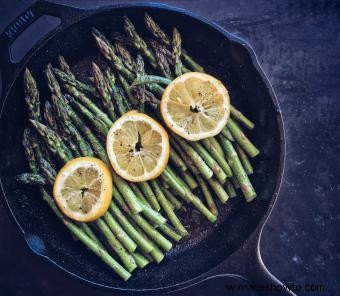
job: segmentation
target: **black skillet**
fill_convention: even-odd
[[[131,292],[148,294],[152,292],[170,292],[190,287],[208,279],[217,279],[214,291],[226,292],[224,279],[228,276],[245,278],[254,284],[268,285],[281,283],[264,267],[259,250],[259,243],[262,229],[271,211],[277,197],[283,173],[285,148],[283,122],[276,97],[250,46],[242,40],[231,35],[217,25],[183,10],[155,3],[135,5],[118,5],[95,10],[73,8],[46,2],[37,2],[11,25],[1,37],[1,69],[2,87],[0,128],[1,148],[1,183],[4,197],[14,218],[32,251],[46,259],[70,275],[95,285],[109,288],[116,292]],[[36,77],[44,100],[48,94],[42,72],[49,60],[55,62],[57,55],[63,54],[76,70],[87,67],[96,52],[90,32],[91,27],[95,26],[107,34],[112,30],[122,31],[122,15],[128,15],[142,34],[148,34],[141,20],[146,10],[168,31],[176,24],[183,36],[184,45],[200,63],[204,65],[208,72],[222,80],[230,89],[232,102],[256,123],[256,129],[249,134],[261,151],[261,155],[255,160],[255,172],[252,180],[259,196],[254,202],[247,204],[242,197],[231,200],[227,206],[221,207],[218,221],[214,226],[206,222],[193,212],[184,218],[192,236],[175,247],[160,265],[152,265],[135,273],[128,282],[121,281],[100,260],[71,238],[43,201],[36,189],[20,186],[14,182],[13,176],[28,170],[21,144],[22,133],[27,121],[22,89],[22,70],[27,65]],[[260,294],[295,295],[284,291],[272,293],[265,291]]]

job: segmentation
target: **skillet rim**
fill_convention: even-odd
[[[209,273],[218,266],[222,265],[234,254],[248,244],[254,241],[250,239],[255,234],[255,246],[249,246],[254,248],[258,253],[260,264],[264,265],[261,259],[259,247],[263,228],[269,218],[272,211],[278,198],[283,179],[285,164],[286,148],[285,131],[282,113],[274,90],[268,78],[260,64],[253,48],[243,38],[235,36],[216,23],[186,9],[166,4],[154,2],[146,3],[120,3],[112,5],[107,5],[103,7],[90,9],[60,4],[56,4],[62,8],[71,8],[80,11],[85,11],[89,12],[74,22],[69,23],[63,27],[63,23],[40,40],[32,47],[24,58],[16,72],[6,92],[1,100],[0,119],[2,118],[4,106],[15,82],[25,66],[36,52],[42,48],[51,39],[57,34],[74,25],[90,17],[113,10],[123,8],[155,8],[161,10],[174,12],[192,18],[206,26],[219,32],[223,37],[236,43],[245,48],[251,59],[251,64],[259,75],[265,86],[268,92],[275,111],[279,132],[280,157],[275,188],[266,210],[256,227],[234,252],[227,257],[220,263],[196,277],[177,284],[158,288],[139,289],[121,288],[102,284],[89,280],[70,271],[65,268],[46,255],[40,253],[36,250],[28,243],[25,231],[18,221],[8,201],[5,193],[1,174],[0,181],[1,193],[5,200],[6,206],[15,222],[21,231],[30,250],[35,254],[41,257],[52,265],[63,271],[69,276],[85,282],[95,287],[110,289],[111,291],[129,293],[146,293],[167,292],[181,290],[197,284],[210,278]]]

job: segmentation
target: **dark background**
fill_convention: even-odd
[[[265,227],[261,242],[261,251],[264,262],[270,271],[284,283],[307,284],[324,284],[325,292],[300,292],[299,295],[340,295],[340,247],[339,243],[340,219],[339,203],[340,193],[340,160],[339,155],[340,145],[340,1],[300,1],[288,0],[282,1],[222,0],[170,0],[161,2],[188,9],[218,23],[230,32],[244,39],[254,48],[260,63],[274,87],[283,112],[287,144],[286,169],[279,199],[269,221]],[[0,295],[71,295],[76,293],[83,295],[112,295],[112,293],[96,289],[70,278],[36,256],[29,250],[10,216],[2,197],[0,201]],[[23,10],[35,1],[13,1],[0,0],[0,32]],[[125,1],[55,1],[62,3],[72,3],[76,5],[88,5],[92,2],[95,6],[116,3]],[[225,291],[221,291],[221,295],[226,295]]]

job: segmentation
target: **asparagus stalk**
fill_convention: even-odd
[[[121,211],[118,206],[117,207],[113,201],[110,205],[110,211],[115,218],[122,227],[128,234],[138,246],[142,250],[147,253],[148,253],[153,250],[153,248],[152,244],[139,233]]]
[[[131,254],[139,268],[143,268],[149,264],[149,260],[141,254],[137,252],[135,252]]]
[[[155,243],[149,239],[145,233],[135,222],[131,221],[131,222],[138,233],[144,237],[152,246],[153,248],[151,252],[145,255],[147,255],[151,257],[150,259],[152,259],[156,261],[156,263],[160,263],[164,258],[165,256]]]
[[[200,141],[214,159],[223,170],[225,174],[227,177],[231,177],[232,176],[232,172],[230,167],[224,157],[224,154],[221,155],[219,151],[215,147],[211,145],[211,141],[208,139],[204,139]],[[198,143],[197,144],[193,144],[196,146],[196,150],[198,151],[202,151],[203,154],[201,154],[202,157],[202,155],[206,154],[205,151],[202,150]],[[208,163],[208,162],[205,157],[206,162]],[[197,149],[198,148],[199,146],[199,149]]]
[[[169,62],[165,52],[167,49],[161,45],[156,42],[155,40],[151,40],[150,43],[150,44],[153,49],[155,53],[155,57],[156,59],[157,65],[161,73],[161,74],[170,79],[172,79],[172,75]],[[169,50],[170,57],[170,61],[172,57],[171,55],[171,52]]]
[[[240,185],[242,191],[247,201],[248,202],[252,201],[256,196],[256,193],[249,179],[235,150],[233,146],[230,141],[225,138],[221,135],[220,137],[221,143],[224,149],[227,156],[228,161],[232,169],[234,174]]]
[[[59,104],[58,99],[54,94],[52,94],[51,99],[53,106],[59,121],[58,121],[61,128],[62,129],[67,133],[68,137],[74,139],[76,143],[78,143],[79,150],[82,155],[84,155],[92,157],[94,154],[92,149],[88,142],[85,140],[73,123],[70,118],[67,111],[62,105],[63,104]]]
[[[198,142],[190,142],[191,146],[194,147],[194,148],[213,172],[221,183],[223,184],[225,181],[227,177],[226,173],[224,171],[221,167],[216,161],[202,145]],[[217,153],[216,156],[220,156]],[[222,159],[223,158],[219,159],[222,160]]]
[[[204,196],[209,209],[215,216],[218,216],[218,210],[211,193],[205,181],[200,175],[196,175],[196,178],[202,191],[203,195]]]
[[[240,159],[244,169],[245,169],[246,172],[248,176],[249,175],[253,174],[253,168],[248,157],[245,152],[240,146],[241,145],[236,144],[235,146]]]
[[[195,165],[204,178],[208,179],[212,177],[214,173],[211,169],[204,161],[201,156],[197,153],[195,149],[192,147],[185,141],[181,138],[173,135],[170,139],[171,144],[174,145],[176,141],[191,159],[192,161]]]
[[[223,187],[216,179],[212,178],[210,179],[207,180],[207,181],[212,189],[213,189],[215,193],[221,202],[222,204],[226,203],[229,198],[228,194],[227,193],[224,189]]]
[[[189,171],[184,172],[182,171],[178,171],[179,174],[183,179],[191,190],[193,190],[197,188],[198,186],[198,184],[194,177],[193,177]]]
[[[174,209],[178,210],[182,208],[182,204],[169,189],[163,188],[162,189],[162,190],[164,194],[167,199],[174,207]]]
[[[52,95],[52,101],[55,100],[55,105],[58,105],[60,109],[62,109],[66,112],[69,117],[69,121],[65,121],[68,126],[69,126],[70,122],[71,121],[79,131],[81,131],[88,142],[91,146],[95,155],[96,155],[106,163],[110,163],[109,162],[105,149],[104,149],[99,141],[89,128],[85,123],[78,115],[67,103],[63,98],[64,97],[56,98],[58,97]]]
[[[180,76],[183,72],[182,73],[183,65],[181,59],[181,37],[176,27],[173,30],[172,49],[172,57],[174,61],[175,69],[175,73],[176,77]]]
[[[161,224],[163,225],[159,225],[158,228],[161,232],[173,240],[177,242],[178,242],[182,239],[182,235],[178,234],[173,228],[166,224]]]
[[[233,106],[230,107],[231,116],[235,119],[239,121],[242,125],[249,129],[253,129],[255,126],[256,125],[252,122],[238,110]]]
[[[135,86],[144,85],[148,83],[155,83],[160,84],[167,85],[172,82],[171,81],[171,80],[167,78],[155,75],[148,75],[144,74],[137,77],[135,79],[132,83],[131,86]]]
[[[178,218],[171,207],[168,201],[164,195],[161,189],[159,184],[157,180],[153,180],[152,179],[151,184],[156,195],[158,200],[160,203],[167,216],[175,228],[180,234],[184,236],[188,235],[187,231]]]
[[[113,233],[126,249],[129,253],[132,253],[136,251],[137,245],[130,237],[125,231],[116,219],[112,216],[110,212],[109,211],[104,214],[103,218]]]
[[[70,95],[77,99],[80,103],[86,106],[93,112],[97,114],[99,120],[103,122],[104,124],[108,124],[112,123],[112,122],[108,116],[90,99],[83,93],[79,91],[76,87],[65,84],[64,83],[64,87]]]
[[[130,272],[132,272],[137,266],[133,258],[126,250],[123,245],[122,245],[111,231],[109,227],[104,221],[103,219],[99,219],[95,221],[95,222],[98,227],[107,239],[108,242],[117,255],[121,260],[122,261],[125,268]]]
[[[78,226],[85,232],[85,234],[98,244],[100,246],[103,248],[104,248],[104,247],[100,240],[98,239],[93,231],[88,224],[84,223],[80,223]]]
[[[225,184],[225,190],[226,190],[228,194],[231,198],[236,197],[237,194],[233,185],[228,179]]]
[[[144,18],[146,26],[156,39],[158,40],[169,47],[171,46],[171,39],[147,13],[145,13],[145,18]],[[204,68],[202,67],[197,63],[189,56],[185,50],[182,50],[182,57],[186,64],[193,70],[199,72],[204,72]]]
[[[39,174],[33,173],[25,173],[15,176],[15,180],[23,184],[30,185],[46,185],[47,182],[46,181],[44,177]]]
[[[131,110],[131,105],[130,105],[128,100],[125,99],[125,96],[122,90],[116,85],[115,78],[114,74],[111,68],[108,68],[105,73],[106,73],[106,78],[111,91],[112,98],[110,99],[114,99],[118,108],[118,113],[121,115],[125,113],[130,110]],[[136,104],[135,99],[133,100],[134,104]]]
[[[168,171],[170,170],[165,169],[165,170],[161,176],[165,179],[168,184],[175,190],[177,194],[183,198],[183,199],[192,203],[210,222],[215,222],[216,220],[216,216],[209,211],[197,196],[194,195],[191,191],[180,185],[180,182],[174,178],[174,176]]]
[[[34,120],[30,119],[30,121],[35,129],[39,134],[53,154],[59,157],[61,161],[65,162],[72,158],[73,157],[71,152],[66,146],[58,135],[52,130],[46,126]]]
[[[131,21],[125,16],[124,17],[124,28],[127,35],[132,43],[133,43],[137,50],[141,51],[143,54],[148,60],[153,67],[156,68],[157,66],[156,60],[153,53],[152,52],[148,47],[144,40],[140,37]]]
[[[133,73],[126,68],[123,63],[121,59],[118,57],[114,48],[106,38],[103,34],[102,34],[95,28],[92,29],[92,34],[95,39],[97,46],[105,58],[110,61],[114,68],[115,68],[126,77],[131,81],[135,78],[134,77]]]
[[[128,206],[126,205],[124,200],[120,193],[114,185],[113,187],[113,197],[114,199],[120,206],[125,212],[125,213],[129,215],[138,226],[142,228],[145,232],[152,240],[166,251],[168,251],[172,248],[172,244],[155,229],[140,215],[131,213],[131,212]]]
[[[141,182],[138,184],[144,195],[147,199],[149,203],[154,210],[158,211],[160,210],[160,206],[154,193],[152,190],[152,189],[148,182]]]
[[[104,106],[112,121],[114,121],[117,119],[115,109],[109,93],[109,87],[100,68],[93,62],[92,63],[92,72],[94,77],[96,88],[102,99],[103,106]]]
[[[188,168],[186,164],[180,155],[173,149],[171,149],[170,154],[170,159],[171,163],[173,163],[175,167],[179,168],[180,171],[186,172]]]
[[[68,74],[71,78],[75,80],[76,79],[75,76],[71,70],[70,66],[68,64],[63,56],[58,56],[58,61],[60,68],[64,73]]]
[[[230,178],[231,182],[233,185],[235,189],[239,189],[240,187],[240,185],[236,177],[234,176]]]
[[[26,105],[28,106],[29,117],[35,120],[40,121],[41,119],[39,93],[36,82],[28,68],[26,68],[24,74],[24,88]]]
[[[234,142],[235,140],[234,138],[227,127],[228,126],[226,126],[222,129],[221,134],[226,137],[229,141]]]
[[[253,157],[257,156],[260,152],[259,151],[250,141],[242,131],[237,125],[233,119],[229,118],[228,123],[227,121],[227,126],[232,135],[240,146],[247,152],[249,156]]]
[[[105,138],[109,130],[109,128],[99,119],[93,115],[89,109],[85,106],[68,95],[67,97],[74,108],[88,120],[99,134],[104,138]]]
[[[120,42],[116,42],[115,45],[116,50],[117,54],[121,59],[124,64],[124,65],[130,72],[134,71],[135,63],[134,63],[130,53],[126,47]]]
[[[214,148],[213,149],[217,150],[217,153],[221,155],[223,157],[225,157],[224,152],[221,146],[218,141],[215,137],[209,137],[211,138],[203,139],[208,141],[208,147],[205,148],[209,151],[210,151],[210,146]],[[207,144],[202,143],[205,145]]]
[[[53,69],[55,76],[56,74],[57,78],[65,84],[75,87],[80,90],[80,91],[96,97],[100,97],[99,93],[98,93],[94,87],[80,81],[76,79],[74,75],[66,73],[56,68]]]
[[[70,149],[74,157],[79,157],[80,155],[76,146],[72,139],[68,136],[69,132],[67,127],[63,128],[59,128],[59,127],[56,120],[55,113],[49,101],[46,101],[44,107],[43,112],[43,116],[49,127],[57,133],[61,138],[65,144]]]

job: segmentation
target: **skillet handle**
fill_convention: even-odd
[[[220,296],[229,295],[254,295],[269,296],[273,295],[278,296],[296,296],[295,291],[299,291],[301,287],[297,285],[288,284],[284,284],[274,276],[270,272],[265,266],[261,256],[260,247],[260,239],[262,231],[262,226],[258,230],[253,233],[243,246],[226,259],[227,260],[206,274],[206,279],[193,286],[188,289],[189,295],[195,295],[200,296],[201,291],[206,291],[213,287],[214,292],[212,295]]]
[[[38,1],[30,7],[16,18],[5,30],[0,36],[0,96],[2,99],[7,96],[7,93],[15,78],[19,74],[29,57],[39,45],[43,41],[50,37],[56,32],[61,30],[67,26],[78,21],[94,12],[94,10],[86,9],[82,9],[44,1]]]
[[[294,292],[295,287],[289,284],[285,285],[273,275],[269,271],[264,264],[261,257],[260,251],[257,249],[255,256],[251,257],[254,259],[248,261],[247,269],[244,273],[244,277],[252,284],[256,286],[256,290],[259,295],[267,296],[271,295],[284,296],[297,296]]]
[[[285,288],[283,283],[273,276],[263,264],[260,253],[248,252],[245,253],[241,251],[242,252],[236,252],[227,266],[223,266],[212,272],[210,276],[195,285],[183,290],[180,290],[179,293],[174,293],[174,295],[188,296],[187,295],[205,296],[207,290],[212,295],[218,296],[233,295],[237,296],[238,295],[254,296],[258,295],[265,296],[297,296],[293,292],[296,286],[295,287],[289,284]],[[229,273],[224,273],[228,270]]]

